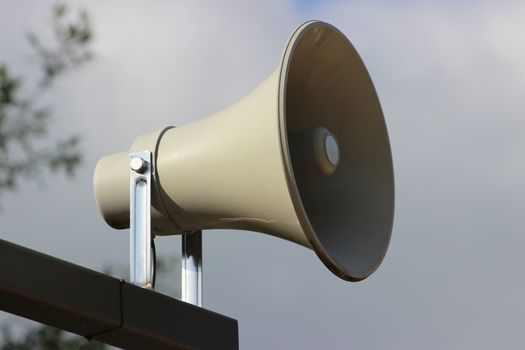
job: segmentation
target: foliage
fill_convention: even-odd
[[[3,327],[2,332],[3,344],[0,349],[5,350],[59,350],[63,349],[70,350],[102,350],[107,349],[107,346],[101,343],[94,341],[88,342],[82,338],[70,334],[62,330],[44,325],[42,325],[28,330],[26,334],[20,339],[15,340],[9,327]]]
[[[81,154],[79,150],[79,135],[74,135],[49,141],[51,107],[39,104],[42,96],[49,91],[53,84],[66,73],[91,60],[93,56],[90,47],[92,40],[92,30],[87,12],[79,11],[77,18],[72,18],[71,12],[66,5],[60,4],[53,7],[52,16],[52,27],[54,43],[48,46],[43,43],[35,33],[29,33],[27,39],[34,53],[41,74],[34,85],[34,90],[28,93],[21,78],[13,74],[5,63],[0,63],[0,192],[15,189],[21,177],[35,177],[43,167],[55,171],[62,171],[71,176],[81,161]]]
[[[50,140],[51,107],[40,103],[41,98],[50,90],[55,82],[65,74],[93,59],[91,45],[93,37],[89,17],[86,11],[78,11],[75,17],[65,4],[56,4],[52,10],[52,28],[54,43],[47,46],[35,33],[29,33],[27,37],[41,75],[35,80],[33,91],[27,89],[23,79],[14,75],[5,63],[0,62],[0,192],[16,189],[21,177],[35,177],[44,167],[55,171],[63,171],[68,175],[73,175],[81,160],[79,145],[80,137],[76,135]],[[14,337],[10,325],[4,325],[0,334],[2,342],[0,350],[95,350],[108,349],[106,345],[94,341],[90,342],[59,329],[44,325],[28,329],[23,335]]]

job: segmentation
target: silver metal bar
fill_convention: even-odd
[[[131,283],[144,288],[152,288],[153,276],[151,246],[151,216],[150,212],[151,200],[151,191],[152,157],[151,152],[146,151],[130,154],[130,260],[130,281]]]
[[[182,272],[181,299],[184,301],[200,307],[202,307],[202,292],[203,288],[202,275],[202,231],[197,231],[190,234],[186,234],[182,235]]]

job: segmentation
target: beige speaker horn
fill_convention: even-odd
[[[273,235],[312,249],[332,272],[345,280],[356,281],[364,279],[377,269],[386,253],[392,230],[394,210],[394,183],[392,159],[386,125],[377,95],[368,73],[357,52],[345,36],[330,24],[312,20],[298,27],[289,40],[280,64],[274,72],[254,90],[230,107],[196,122],[139,136],[129,150],[102,158],[97,165],[94,176],[94,189],[99,210],[107,223],[117,229],[129,228],[129,153],[147,150],[153,152],[153,179],[151,216],[152,231],[158,235],[182,234],[201,229],[235,229],[255,231]]]

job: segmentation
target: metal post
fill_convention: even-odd
[[[151,201],[151,175],[153,170],[151,160],[152,154],[148,151],[130,154],[130,171],[130,279],[131,283],[144,288],[152,288],[153,278],[153,270],[151,246],[151,215],[150,211]],[[197,231],[190,234],[182,234],[182,271],[181,300],[202,308],[202,231]]]
[[[200,307],[202,307],[202,236],[202,231],[197,231],[190,234],[186,234],[182,235],[182,283],[181,288],[182,300]]]
[[[130,154],[130,260],[130,279],[131,283],[144,288],[152,288],[153,276],[151,246],[151,216],[150,212],[151,200],[151,175],[152,171],[151,152],[147,151]]]

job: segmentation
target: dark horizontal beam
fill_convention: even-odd
[[[2,240],[0,240],[0,309],[27,318],[115,346],[125,349],[215,349],[234,350],[238,349],[238,328],[236,320],[150,290],[143,289],[111,277]]]

